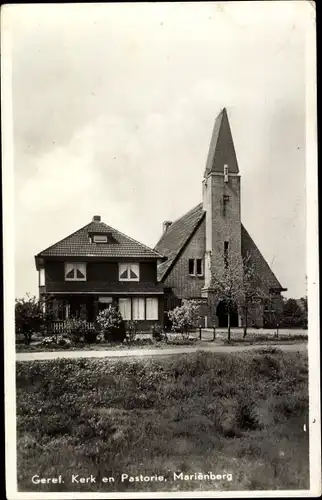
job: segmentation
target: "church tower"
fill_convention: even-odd
[[[228,257],[227,253],[241,255],[241,221],[240,178],[238,164],[226,109],[224,108],[216,119],[210,144],[203,182],[203,208],[206,213],[206,230],[205,273],[205,285],[201,295],[208,298],[209,313],[212,317],[208,319],[213,323],[216,317],[215,308],[218,300],[213,281],[213,271],[220,266],[224,267]]]

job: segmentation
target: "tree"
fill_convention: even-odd
[[[224,266],[216,266],[212,271],[213,282],[212,283],[215,289],[217,297],[226,302],[228,321],[228,340],[230,343],[231,337],[231,313],[234,304],[240,304],[243,299],[243,292],[244,288],[243,281],[243,262],[241,256],[229,250],[228,253],[225,257]]]
[[[198,321],[200,318],[200,306],[198,302],[194,300],[189,300],[183,299],[182,305],[178,306],[168,313],[170,319],[172,323],[172,329],[177,331],[179,330],[183,336],[188,337],[189,329],[197,326]]]
[[[307,321],[307,301],[304,299],[297,300],[293,298],[288,298],[290,299],[286,299],[283,305],[283,311],[282,326],[290,328],[305,328]],[[300,301],[303,300],[303,302]]]
[[[260,304],[264,302],[268,303],[273,301],[273,298],[270,292],[270,284],[266,282],[263,276],[259,276],[253,262],[254,262],[252,254],[249,252],[243,259],[243,277],[241,285],[241,291],[239,299],[239,305],[244,314],[243,337],[244,339],[247,334],[249,311],[252,304]]]
[[[26,298],[15,299],[15,322],[16,334],[23,334],[25,338],[25,342],[29,345],[33,334],[40,331],[42,329],[44,321],[44,315],[41,302],[35,297],[27,294]]]

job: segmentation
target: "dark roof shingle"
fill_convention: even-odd
[[[202,203],[200,203],[186,214],[172,223],[162,236],[154,249],[168,259],[167,260],[158,265],[158,280],[162,280],[170,269],[197,227],[205,215]]]
[[[68,257],[115,257],[144,258],[153,258],[157,259],[162,257],[158,252],[124,234],[102,222],[93,221],[65,238],[39,253],[37,257],[55,256]],[[116,240],[116,242],[110,243],[91,243],[89,237],[89,233],[107,233],[111,235],[111,241]]]

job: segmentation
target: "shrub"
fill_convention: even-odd
[[[168,313],[169,318],[172,323],[172,329],[175,331],[179,331],[187,336],[190,328],[196,327],[197,323],[200,318],[199,312],[200,306],[196,301],[192,300],[183,300],[182,305],[177,307]]]
[[[132,320],[127,323],[126,335],[129,342],[133,342],[135,338],[137,331],[137,321],[134,321]]]
[[[89,331],[89,326],[86,320],[71,317],[71,318],[67,319],[65,323],[66,332],[71,340],[76,343],[83,342],[84,342],[90,330]]]
[[[126,336],[125,325],[120,312],[117,307],[112,306],[108,308],[101,311],[98,315],[96,320],[104,337],[106,341],[111,342],[118,342],[122,343]]]
[[[25,343],[29,345],[33,334],[40,331],[42,328],[44,320],[43,313],[40,301],[35,298],[37,297],[27,295],[27,297],[25,298],[15,300],[15,321],[16,335],[23,334],[25,338]]]
[[[56,344],[56,338],[53,336],[49,336],[51,337],[46,337],[43,339],[41,344],[44,345],[49,345]]]
[[[70,347],[71,343],[71,340],[70,339],[61,337],[61,338],[58,339],[57,344],[57,345],[62,346],[67,348]]]
[[[154,324],[151,328],[151,330],[152,336],[155,341],[160,341],[164,340],[166,336],[164,334],[162,326],[158,324]]]

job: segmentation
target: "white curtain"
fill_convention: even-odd
[[[119,301],[119,310],[122,316],[123,320],[131,320],[131,299],[129,298],[120,298]]]
[[[145,318],[145,302],[144,298],[134,298],[132,299],[133,309],[133,320],[144,320]]]
[[[158,320],[158,299],[156,298],[147,298],[146,301],[146,319],[149,320]]]

